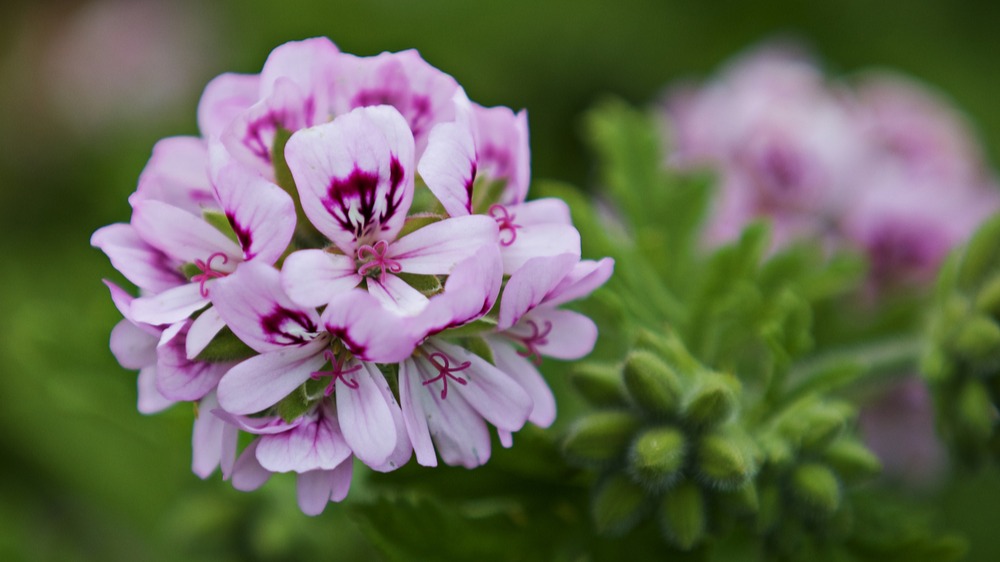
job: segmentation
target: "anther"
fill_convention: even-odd
[[[322,377],[327,376],[331,377],[331,381],[324,391],[324,396],[328,397],[334,392],[336,383],[338,379],[343,380],[345,386],[354,390],[359,389],[359,384],[356,379],[348,379],[345,375],[358,371],[363,367],[359,364],[345,370],[343,367],[344,361],[343,357],[337,358],[331,350],[328,349],[324,351],[324,358],[331,363],[332,369],[328,371],[316,371],[310,374],[310,378],[317,380]]]
[[[221,252],[217,252],[210,255],[206,262],[196,258],[194,265],[202,272],[191,277],[191,281],[200,283],[199,289],[201,296],[207,298],[208,296],[208,290],[205,283],[211,279],[225,277],[229,273],[220,272],[213,269],[213,261],[217,258],[222,258],[222,265],[228,264],[228,256]]]
[[[516,230],[522,226],[514,223],[516,216],[508,211],[508,209],[501,205],[495,204],[489,208],[488,214],[497,221],[500,231],[509,233],[509,238],[500,238],[500,244],[506,247],[512,245],[516,239],[517,234]]]
[[[387,272],[397,274],[401,272],[402,268],[401,264],[397,261],[387,257],[389,245],[387,241],[383,240],[379,240],[373,245],[363,245],[358,248],[356,257],[360,260],[369,260],[358,269],[359,275],[365,275],[379,267],[379,282],[384,284]]]

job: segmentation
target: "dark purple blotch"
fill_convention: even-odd
[[[296,324],[308,333],[315,333],[319,330],[316,325],[305,312],[290,310],[276,304],[274,310],[269,314],[261,318],[260,323],[262,330],[268,334],[270,342],[281,345],[302,345],[312,340],[301,334],[292,334],[285,330],[288,323]]]
[[[244,253],[244,260],[250,260],[256,255],[250,251],[253,240],[252,232],[246,227],[240,224],[236,219],[234,215],[231,211],[227,211],[226,216],[231,226]]]

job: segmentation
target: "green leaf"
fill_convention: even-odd
[[[202,214],[204,220],[238,244],[240,243],[238,237],[225,213],[208,209],[203,209]]]
[[[442,291],[443,287],[439,278],[434,275],[421,275],[403,272],[396,275],[409,285],[424,295],[430,297]]]
[[[258,354],[257,352],[248,346],[233,333],[230,328],[224,327],[212,340],[200,354],[196,357],[196,361],[214,362],[226,362],[243,360]]]

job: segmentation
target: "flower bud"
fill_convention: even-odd
[[[725,421],[731,416],[738,406],[737,394],[734,387],[738,388],[737,383],[729,377],[716,373],[705,372],[701,374],[694,388],[687,397],[684,416],[691,423],[698,426],[715,426]]]
[[[824,449],[842,433],[849,418],[853,416],[853,411],[849,406],[841,404],[818,404],[803,415],[802,423],[804,428],[800,443],[803,450],[812,451],[818,451]]]
[[[992,434],[996,413],[986,389],[979,380],[967,380],[959,391],[957,398],[957,424],[963,433],[978,442],[985,442]]]
[[[980,312],[995,317],[1000,317],[1000,275],[994,275],[979,291],[975,300],[975,308]]]
[[[827,466],[817,463],[807,463],[799,466],[792,472],[790,480],[790,488],[795,498],[799,503],[813,512],[824,517],[830,516],[840,507],[841,499],[840,485],[835,475]]]
[[[577,421],[570,430],[563,444],[564,453],[572,460],[581,464],[604,465],[612,462],[623,455],[639,425],[639,420],[629,413],[622,411],[605,411],[591,414]]]
[[[702,366],[684,346],[680,339],[672,332],[668,330],[663,333],[657,333],[647,330],[641,330],[638,335],[636,343],[637,348],[651,351],[658,355],[679,374],[686,375],[702,370]]]
[[[677,428],[668,426],[655,428],[643,432],[634,442],[629,453],[629,469],[634,476],[645,484],[656,489],[664,489],[674,482],[679,475],[684,462],[686,450],[686,440],[684,434]]]
[[[611,535],[620,535],[632,528],[642,517],[646,507],[646,491],[641,487],[623,474],[619,473],[610,477],[597,488],[592,501],[592,514],[596,527],[599,532]]]
[[[576,389],[588,403],[596,407],[619,407],[627,405],[627,401],[621,381],[620,368],[616,365],[593,363],[589,362],[579,364],[573,368],[570,377],[570,381]]]
[[[851,481],[857,481],[872,477],[881,472],[882,466],[879,458],[860,442],[850,438],[842,438],[829,445],[823,453],[823,459],[841,478]]]
[[[959,270],[959,282],[962,287],[972,287],[980,283],[985,276],[992,270],[1000,269],[1000,221],[1000,217],[996,217],[981,225],[967,245]]]
[[[996,355],[1000,352],[1000,327],[991,319],[983,315],[977,315],[965,320],[952,344],[954,351],[963,358],[970,361],[980,361]]]
[[[701,541],[706,531],[706,508],[701,489],[694,482],[686,481],[669,491],[663,498],[660,506],[659,519],[661,528],[666,537],[678,547],[683,550],[689,550]]]
[[[744,435],[730,431],[709,434],[703,437],[697,448],[697,462],[699,474],[704,481],[720,489],[733,490],[745,485],[752,476],[756,473],[757,467],[749,441]]]
[[[626,361],[624,369],[624,381],[630,395],[636,404],[646,411],[654,415],[665,416],[676,413],[681,397],[681,385],[676,373],[656,355],[648,351],[640,350],[632,353]]]

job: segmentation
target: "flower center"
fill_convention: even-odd
[[[489,209],[488,214],[497,221],[501,233],[500,244],[506,247],[512,245],[516,239],[517,234],[516,230],[523,226],[514,223],[516,215],[512,214],[503,205],[494,204]],[[505,231],[509,236],[505,238],[502,236]]]
[[[528,320],[527,323],[532,329],[532,333],[526,337],[516,338],[526,349],[518,351],[518,355],[526,358],[530,358],[536,365],[540,365],[542,361],[541,355],[537,347],[548,343],[547,337],[550,333],[553,327],[550,321],[544,321],[544,327],[540,329],[538,325],[533,320]]]
[[[359,389],[359,384],[356,379],[348,379],[345,375],[361,370],[362,366],[360,364],[344,370],[344,357],[337,358],[331,350],[328,349],[324,351],[324,357],[331,363],[332,369],[326,370],[316,371],[310,374],[310,378],[317,380],[322,377],[327,376],[331,377],[330,382],[324,391],[324,396],[328,397],[334,392],[336,383],[338,379],[342,379],[345,385],[353,390]]]
[[[378,274],[379,282],[384,284],[387,272],[395,273],[400,273],[402,269],[401,264],[397,261],[387,257],[389,245],[385,240],[380,240],[371,245],[366,244],[361,246],[357,249],[357,260],[364,262],[358,269],[358,273],[363,276],[371,274],[376,269],[378,269]]]
[[[446,399],[448,390],[448,382],[449,378],[462,385],[466,385],[468,381],[451,373],[464,370],[471,366],[471,362],[466,361],[453,368],[450,364],[450,360],[448,356],[439,352],[433,352],[426,358],[439,372],[438,376],[423,382],[424,387],[439,380],[443,380],[443,388],[440,394],[441,399]],[[439,364],[438,360],[442,361]]]
[[[225,277],[228,273],[217,271],[213,269],[213,261],[218,258],[222,258],[222,265],[228,264],[228,256],[221,252],[217,252],[210,255],[206,261],[196,259],[193,264],[202,272],[191,277],[191,281],[200,283],[199,288],[202,297],[208,298],[208,290],[205,284],[211,279]]]

